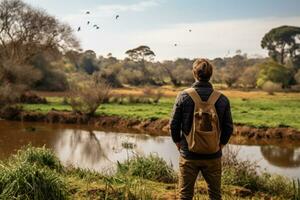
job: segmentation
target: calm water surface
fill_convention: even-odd
[[[23,146],[30,143],[35,146],[41,146],[46,145],[46,147],[53,149],[62,162],[66,165],[70,164],[78,167],[108,171],[113,170],[116,165],[117,161],[122,161],[133,155],[133,152],[144,155],[151,153],[156,153],[162,157],[169,163],[173,165],[175,169],[178,169],[178,152],[171,140],[171,137],[162,136],[156,137],[144,134],[134,134],[107,132],[89,129],[87,126],[65,125],[54,124],[10,122],[1,120],[0,123],[0,159],[4,159],[15,152]],[[248,159],[256,162],[263,169],[265,169],[269,172],[275,173],[295,178],[300,178],[300,146],[289,146],[283,147],[272,145],[266,145],[262,146],[256,145],[229,145],[229,148],[238,149],[238,157],[241,159]]]

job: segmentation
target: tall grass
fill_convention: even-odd
[[[45,146],[40,148],[34,147],[30,146],[32,145],[27,145],[22,148],[18,151],[16,155],[12,157],[14,163],[15,162],[23,162],[31,164],[35,164],[41,167],[47,167],[54,170],[61,172],[63,169],[63,167],[59,160],[51,150],[46,148]]]
[[[0,169],[0,199],[9,199],[32,200],[63,200],[68,199],[69,193],[68,195],[67,187],[64,181],[59,174],[52,170],[51,169],[27,162],[14,162],[10,161],[9,163],[1,164]]]
[[[293,189],[294,195],[293,196],[293,200],[300,200],[300,179],[297,179],[297,181],[295,180],[293,180]]]
[[[272,195],[283,196],[281,197],[291,198],[293,194],[293,188],[292,181],[284,176],[272,174],[265,172],[260,172],[258,167],[255,162],[245,161],[238,160],[237,156],[239,149],[234,150],[227,148],[223,157],[223,169],[222,180],[223,184],[227,185],[231,185],[240,186],[249,189],[254,192],[263,192]]]
[[[118,174],[125,174],[131,176],[135,176],[150,180],[168,183],[172,183],[176,182],[176,174],[173,168],[169,165],[162,158],[155,154],[151,154],[148,156],[142,156],[136,155],[127,160],[123,163],[118,162],[117,171]]]

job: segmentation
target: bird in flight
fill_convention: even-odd
[[[115,19],[117,20],[119,17],[119,15],[116,15]]]
[[[79,32],[81,29],[81,27],[78,27],[77,31]]]
[[[97,26],[96,29],[99,29],[101,27]]]
[[[190,30],[189,28],[189,32],[192,32],[191,28]]]
[[[90,14],[90,11],[86,11],[86,14]]]
[[[87,21],[88,26],[90,23],[90,21]]]
[[[177,43],[175,43],[174,46],[177,47]]]

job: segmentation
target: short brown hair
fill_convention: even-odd
[[[205,81],[209,81],[212,75],[213,71],[213,67],[209,62],[207,59],[199,58],[193,64],[193,74],[195,79],[199,81],[201,80]]]

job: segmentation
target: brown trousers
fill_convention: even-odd
[[[188,160],[180,156],[179,163],[179,168],[180,172],[179,177],[179,200],[192,200],[194,195],[194,186],[198,175],[200,171],[208,186],[208,191],[210,200],[221,200],[221,174],[222,170],[221,163],[221,158],[205,160]]]

